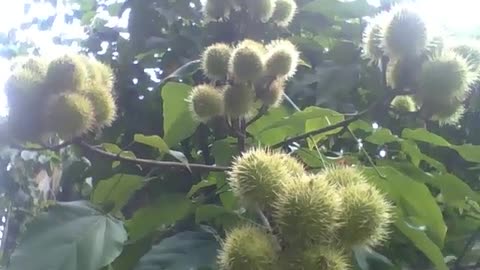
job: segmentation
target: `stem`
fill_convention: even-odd
[[[246,148],[246,123],[244,118],[240,118],[238,121],[239,127],[239,132],[237,138],[238,142],[237,140],[238,149],[240,152],[244,152]]]
[[[174,169],[194,170],[205,171],[212,171],[223,172],[229,170],[229,167],[218,166],[214,165],[196,164],[192,163],[188,164],[180,163],[181,162],[160,161],[147,159],[133,158],[121,156],[107,152],[80,140],[74,143],[87,152],[94,153],[100,156],[113,160],[126,162],[141,165],[156,167],[168,167]]]

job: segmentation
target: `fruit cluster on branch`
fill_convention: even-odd
[[[433,29],[427,22],[422,15],[417,12],[414,5],[399,4],[393,7],[391,11],[378,14],[371,20],[364,33],[364,55],[374,63],[388,60],[387,71],[387,83],[392,89],[413,91],[413,95],[398,97],[393,100],[391,106],[396,112],[418,112],[423,118],[437,121],[441,124],[456,124],[461,118],[465,110],[464,104],[469,95],[474,84],[478,82],[480,71],[480,47],[473,43],[454,43]]]
[[[259,149],[254,149],[246,152],[235,160],[228,179],[234,193],[248,210],[262,210],[272,227],[272,231],[250,224],[239,226],[228,233],[219,256],[220,269],[225,270],[256,269],[260,270],[279,269],[318,269],[337,270],[349,268],[348,252],[354,247],[362,245],[373,246],[380,244],[387,238],[389,225],[392,221],[392,206],[376,188],[368,182],[360,170],[352,167],[336,167],[328,168],[317,174],[310,174],[306,172],[300,162],[287,154]]]
[[[251,117],[259,106],[258,101],[263,105],[269,107],[275,107],[282,101],[286,81],[294,75],[299,61],[299,53],[293,44],[287,40],[274,40],[266,46],[260,43],[250,40],[243,40],[233,47],[222,43],[212,45],[206,48],[202,56],[202,68],[206,76],[211,80],[212,84],[202,84],[193,88],[189,98],[190,107],[194,118],[202,122],[207,122],[214,117],[225,116],[232,119]]]
[[[20,58],[16,60],[12,66],[11,74],[6,83],[5,88],[9,109],[8,120],[7,124],[10,138],[22,142],[41,142],[57,134],[62,140],[69,140],[93,130],[98,130],[106,126],[110,126],[116,117],[116,105],[112,91],[113,85],[113,72],[109,67],[94,59],[83,55],[66,55],[50,60],[39,57]]]
[[[287,27],[293,19],[297,8],[296,2],[293,0],[207,0],[204,7],[204,12],[206,20],[227,20],[230,16],[232,12],[246,12],[252,20],[267,23],[272,23],[282,27]]]

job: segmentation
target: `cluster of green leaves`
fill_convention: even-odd
[[[111,64],[117,75],[116,91],[120,117],[111,128],[107,129],[94,140],[104,151],[124,157],[180,162],[185,168],[151,167],[106,159],[73,147],[56,151],[31,152],[8,149],[2,153],[2,208],[9,208],[7,238],[3,245],[4,261],[12,269],[68,269],[97,270],[101,268],[117,270],[144,269],[214,269],[219,242],[226,230],[245,220],[257,220],[245,213],[229,189],[223,172],[210,172],[191,168],[189,164],[197,163],[227,167],[239,152],[235,136],[221,124],[207,127],[192,120],[186,100],[193,86],[205,80],[197,60],[204,47],[215,42],[231,42],[239,38],[236,34],[241,26],[234,21],[202,22],[201,1],[129,0],[122,4],[105,4],[71,0],[80,4],[81,10],[74,14],[90,28],[89,36],[82,44],[86,52],[98,53],[103,41],[111,45],[98,58]],[[291,145],[281,145],[284,140],[340,122],[385,96],[382,72],[361,59],[360,45],[364,25],[363,17],[373,15],[379,10],[363,0],[346,1],[332,0],[298,0],[298,13],[288,30],[267,24],[253,24],[251,38],[273,39],[286,37],[296,44],[302,55],[303,63],[286,89],[291,101],[271,110],[247,127],[247,145],[281,146],[305,163],[309,170],[316,170],[332,164],[363,165],[370,181],[387,194],[397,207],[391,242],[378,249],[361,248],[355,250],[353,256],[359,269],[446,269],[474,265],[478,259],[466,244],[480,227],[478,172],[480,168],[480,124],[478,112],[468,112],[457,127],[441,127],[434,123],[420,123],[415,119],[390,117],[387,106],[380,105],[346,128],[337,128]],[[128,29],[112,27],[95,17],[95,10],[102,5],[114,15],[130,13]],[[388,8],[390,1],[383,1],[381,8]],[[53,199],[63,201],[50,206]],[[20,227],[27,222],[26,232]]]

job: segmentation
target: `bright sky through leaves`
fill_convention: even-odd
[[[433,22],[454,32],[462,34],[467,34],[476,31],[480,32],[480,18],[477,13],[480,8],[480,0],[418,0],[419,10]],[[23,22],[28,21],[35,17],[40,18],[47,18],[54,14],[68,14],[73,9],[79,9],[79,4],[61,5],[54,7],[47,1],[32,4],[26,16],[24,13],[24,4],[32,2],[31,0],[9,0],[7,1],[2,1],[2,7],[0,10],[0,33],[6,34],[10,29],[19,27]],[[63,20],[58,19],[53,23],[51,31],[41,31],[36,27],[32,27],[17,32],[16,36],[19,41],[32,41],[40,48],[40,52],[45,55],[62,53],[66,50],[74,50],[79,48],[77,46],[61,47],[53,43],[53,37],[60,35],[66,36],[81,37],[85,35],[78,19],[77,19],[67,25]],[[127,20],[126,16],[122,16],[121,20],[115,17],[109,17],[107,12],[103,10],[97,10],[97,17],[110,20],[110,24],[121,25],[125,24]],[[3,87],[5,81],[8,76],[8,61],[0,59],[0,87]],[[5,97],[2,90],[0,94],[0,115],[4,115],[7,113]],[[379,0],[368,0],[369,3],[376,5],[381,1]],[[108,2],[123,2],[123,0],[105,0]],[[75,1],[63,1],[59,0],[58,2],[68,2],[75,3]],[[56,16],[59,18],[64,16]]]

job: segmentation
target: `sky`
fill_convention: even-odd
[[[475,30],[480,33],[480,16],[477,15],[480,8],[480,0],[417,0],[419,11],[423,14],[428,17],[429,21],[441,26],[446,27],[454,32],[467,33]],[[27,16],[24,15],[24,3],[29,3],[33,0],[9,0],[2,2],[2,7],[0,10],[0,33],[6,33],[11,29],[19,26],[22,22],[27,21],[34,17],[47,18],[53,14],[66,14],[72,9],[79,9],[78,5],[65,4],[54,7],[47,1],[41,0],[37,3],[32,5]],[[60,47],[54,44],[52,38],[60,34],[65,36],[84,37],[85,34],[79,20],[75,20],[71,23],[67,24],[62,20],[56,20],[53,24],[51,31],[40,31],[35,27],[17,33],[17,39],[24,41],[33,40],[44,55],[53,53],[58,54],[66,51],[78,49],[78,47]],[[9,65],[7,60],[0,58],[0,89],[2,89],[5,81],[9,75]],[[97,10],[97,16],[110,20],[112,24],[124,26],[128,18],[124,16],[120,19],[115,17],[110,17],[106,11],[102,10]],[[7,106],[3,91],[0,91],[0,116],[7,115]],[[370,4],[377,5],[381,0],[367,0]],[[123,2],[123,0],[102,0],[105,2]],[[68,0],[58,0],[59,3],[63,2],[68,3]]]

